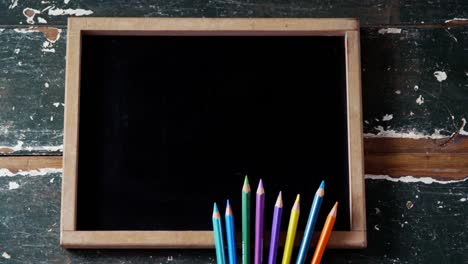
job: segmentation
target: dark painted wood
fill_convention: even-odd
[[[468,27],[458,27],[454,28],[423,28],[379,29],[375,28],[362,30],[362,78],[363,86],[364,132],[377,134],[382,130],[417,134],[436,135],[440,134],[448,136],[461,131],[463,124],[463,118],[467,118],[468,110],[468,55],[466,51],[468,46]],[[446,79],[439,81],[435,76],[436,72],[441,72],[439,76],[446,74]],[[389,119],[391,114],[392,120],[384,121],[386,115]],[[387,32],[398,32],[402,33],[384,33]]]
[[[19,29],[8,28],[0,30],[0,154],[10,154],[16,150],[15,154],[49,153],[60,151],[58,146],[62,145],[63,129],[64,92],[66,31],[62,28]]]
[[[263,0],[258,1],[240,0],[229,0],[197,1],[191,0],[159,1],[144,0],[130,1],[121,0],[115,1],[95,1],[91,0],[81,1],[72,0],[68,1],[49,0],[45,1],[25,0],[2,0],[0,4],[0,24],[23,25],[28,24],[28,16],[30,23],[39,23],[38,16],[45,20],[52,25],[65,25],[67,16],[59,15],[61,10],[71,9],[67,12],[74,14],[107,17],[217,17],[358,17],[363,25],[402,24],[441,24],[450,19],[468,16],[468,2],[455,0],[435,1],[420,0],[416,1],[392,0],[332,0],[328,1],[312,0],[275,1]]]
[[[366,183],[368,234],[368,248],[363,250],[331,250],[326,253],[324,263],[466,263],[466,244],[468,233],[463,231],[468,220],[466,205],[468,198],[468,182],[460,182],[444,184],[434,183],[430,184],[420,183],[397,183],[384,180],[375,180],[367,179]],[[0,201],[5,201],[0,204],[0,256],[4,252],[10,255],[11,259],[0,258],[0,263],[159,263],[215,263],[214,250],[181,251],[151,250],[64,250],[59,247],[59,227],[60,195],[61,173],[49,173],[41,176],[20,176],[0,177]],[[18,188],[10,190],[11,185]]]

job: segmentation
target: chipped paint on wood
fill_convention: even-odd
[[[460,182],[464,182],[468,180],[468,175],[466,178],[459,180],[439,180],[429,177],[417,177],[409,176],[397,177],[393,177],[386,175],[378,175],[366,174],[364,179],[379,180],[385,180],[394,182],[413,183],[417,183],[431,184],[435,183],[442,184],[448,184]]]
[[[378,32],[380,34],[400,34],[402,30],[401,28],[381,28],[383,29],[379,29]]]
[[[32,170],[25,171],[21,171],[13,172],[8,169],[0,168],[0,177],[7,177],[24,176],[28,177],[43,176],[50,174],[57,173],[62,173],[62,169],[54,168],[40,168]]]
[[[56,8],[52,8],[48,10],[48,15],[53,16],[88,16],[94,13],[92,12],[94,11],[82,9],[70,9],[72,8],[64,9]]]

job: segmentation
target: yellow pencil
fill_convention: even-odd
[[[298,194],[295,202],[291,211],[286,240],[283,253],[282,264],[289,264],[292,254],[294,243],[299,216],[300,210],[300,195]]]

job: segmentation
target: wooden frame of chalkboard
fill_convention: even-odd
[[[78,185],[79,139],[80,112],[85,106],[80,106],[80,92],[82,37],[86,35],[121,36],[340,36],[344,39],[346,83],[347,149],[349,179],[349,231],[333,231],[328,246],[334,248],[362,248],[367,246],[363,160],[360,51],[359,36],[359,22],[354,19],[315,19],[301,18],[261,19],[201,18],[68,18],[65,112],[64,163],[61,214],[61,229],[60,244],[66,248],[214,248],[212,230],[183,230],[179,231],[163,230],[154,231],[134,230],[78,230],[77,225],[77,198],[79,194]]]

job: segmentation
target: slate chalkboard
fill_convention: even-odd
[[[272,210],[278,191],[282,190],[285,209],[282,228],[286,229],[290,210],[296,194],[300,192],[302,216],[298,227],[303,230],[314,193],[323,178],[326,182],[326,192],[317,229],[321,228],[327,213],[335,201],[340,202],[335,230],[350,230],[346,88],[346,70],[344,37],[332,36],[249,36],[245,37],[213,36],[100,36],[82,35],[78,163],[77,230],[210,230],[213,202],[217,202],[223,211],[227,197],[232,201],[237,226],[240,231],[240,199],[244,176],[248,173],[251,184],[253,203],[258,180],[263,179],[266,191],[265,229],[270,229]]]

